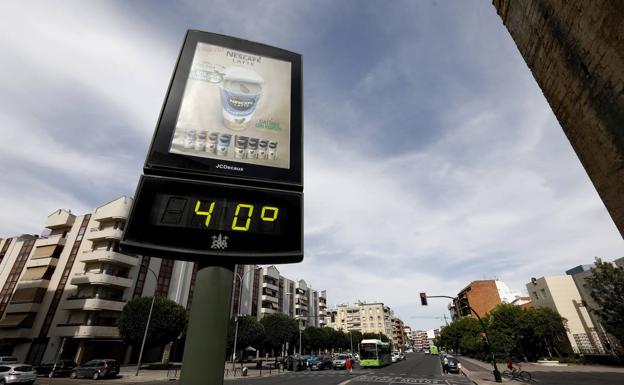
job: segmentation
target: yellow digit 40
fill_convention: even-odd
[[[248,231],[250,226],[251,218],[251,217],[253,213],[254,206],[249,204],[240,203],[236,207],[234,218],[231,226],[232,230],[243,231]],[[247,208],[248,210],[247,214],[247,218],[244,226],[238,226],[237,224],[238,220],[238,216],[241,208]]]
[[[205,226],[208,227],[210,223],[212,213],[214,209],[215,204],[214,200],[210,205],[208,211],[200,211],[201,202],[199,199],[196,204],[195,209],[194,211],[196,215],[201,216],[206,216],[205,222]]]

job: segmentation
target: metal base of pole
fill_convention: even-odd
[[[223,380],[226,356],[227,336],[233,283],[234,265],[228,266],[214,266],[202,267],[200,264],[193,296],[192,306],[186,339],[180,381],[180,385],[202,385],[209,384],[214,385],[223,384]]]

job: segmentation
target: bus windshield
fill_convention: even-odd
[[[376,345],[374,344],[361,344],[360,351],[360,359],[377,359],[377,354]]]

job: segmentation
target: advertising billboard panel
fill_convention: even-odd
[[[288,186],[302,186],[302,81],[301,56],[285,50],[236,38],[198,31],[188,31],[169,89],[146,162],[144,170],[146,174],[158,175],[180,172],[284,184]]]

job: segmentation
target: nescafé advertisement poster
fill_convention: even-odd
[[[290,139],[291,63],[205,43],[198,43],[185,89],[170,149],[172,153],[289,169]]]

